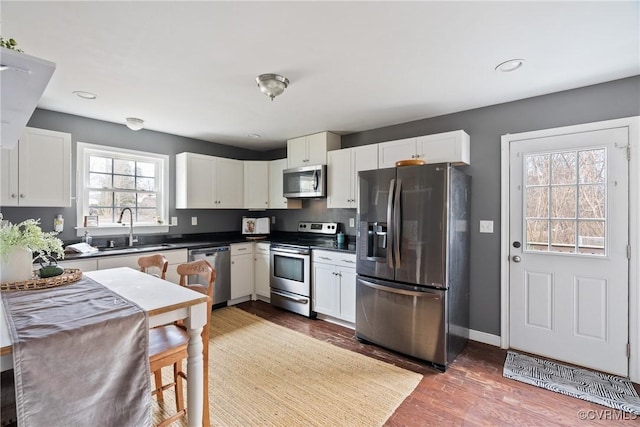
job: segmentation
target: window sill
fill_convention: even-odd
[[[91,236],[105,236],[124,235],[128,235],[130,230],[129,226],[109,226],[87,227],[80,226],[75,227],[77,236],[79,237],[83,236],[85,231],[88,231]],[[133,234],[136,235],[168,233],[170,225],[166,224],[160,225],[135,225],[133,228]]]

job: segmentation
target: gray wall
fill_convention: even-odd
[[[470,325],[472,329],[496,335],[500,334],[500,278],[499,274],[500,226],[500,135],[640,115],[640,75],[611,82],[468,111],[350,134],[342,136],[342,147],[349,147],[460,129],[464,129],[471,137],[471,165],[463,169],[472,176],[471,295]],[[144,130],[136,132],[129,131],[125,126],[37,109],[30,121],[29,126],[72,133],[73,141],[102,144],[167,154],[171,156],[171,182],[174,182],[175,161],[174,154],[185,151],[249,160],[254,159],[268,160],[285,156],[282,149],[261,153]],[[346,234],[355,235],[355,230],[348,227],[348,219],[355,216],[355,209],[326,209],[326,200],[304,200],[302,210],[271,210],[264,212],[251,212],[244,210],[177,210],[173,208],[175,204],[175,189],[171,188],[170,215],[179,217],[179,226],[171,229],[171,233],[187,233],[233,231],[239,230],[241,215],[276,216],[274,230],[295,231],[298,221],[333,221],[343,224]],[[5,218],[15,222],[27,218],[43,218],[44,230],[50,230],[55,213],[63,213],[65,217],[65,232],[62,239],[76,238],[72,228],[76,216],[75,207],[66,209],[54,208],[29,209],[25,208],[1,208]],[[479,234],[478,225],[480,219],[494,221],[495,234]],[[198,215],[199,226],[190,226],[190,216]]]
[[[255,160],[262,159],[262,153],[249,150],[147,130],[132,131],[123,125],[40,109],[36,109],[27,126],[70,133],[72,137],[72,171],[76,170],[76,142],[83,142],[170,155],[170,186],[169,215],[178,217],[178,226],[170,229],[171,234],[217,232],[240,230],[241,215],[247,215],[248,210],[179,210],[175,209],[175,154],[182,152],[191,152],[245,160]],[[65,241],[79,240],[73,227],[76,223],[76,208],[74,202],[70,208],[30,208],[2,207],[2,213],[5,219],[15,223],[27,218],[41,218],[43,231],[53,230],[53,218],[60,213],[65,217],[65,231],[59,235]],[[72,196],[76,193],[75,173],[72,173]],[[191,216],[198,216],[198,226],[191,226]],[[42,171],[42,183],[46,186],[46,171]]]
[[[496,335],[500,334],[500,149],[501,135],[640,115],[640,76],[628,78],[606,83],[448,115],[346,135],[342,137],[342,148],[462,129],[470,135],[471,145],[470,166],[463,168],[472,178],[471,229],[471,295],[470,324],[472,329]],[[479,220],[494,220],[494,234],[479,234]]]

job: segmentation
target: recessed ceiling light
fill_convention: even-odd
[[[81,98],[86,99],[93,100],[97,98],[97,95],[94,94],[89,92],[83,91],[73,91],[72,93],[76,95]]]
[[[252,138],[259,138],[262,136],[256,133],[252,133],[247,135],[249,136],[247,137]]]
[[[524,59],[511,59],[509,60],[501,63],[496,66],[495,69],[497,71],[506,72],[510,72],[522,67],[525,61]]]

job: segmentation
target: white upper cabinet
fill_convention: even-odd
[[[378,165],[378,149],[377,145],[366,145],[347,149],[330,151],[327,153],[328,165],[327,164],[328,183],[327,208],[357,208],[358,198],[358,172],[365,170],[370,170],[377,169]]]
[[[437,163],[448,162],[457,165],[468,165],[470,160],[470,138],[468,134],[461,130],[437,134],[386,142],[378,144],[379,152],[379,168],[384,168],[395,167],[395,162],[400,160],[415,159],[423,160],[427,163]]]
[[[287,168],[287,158],[272,160],[269,165],[269,209],[299,209],[302,205],[302,201],[299,199],[288,199],[283,196],[283,170]]]
[[[2,76],[0,80],[2,99],[0,116],[2,117],[1,126],[0,148],[10,149],[15,147],[29,119],[33,113],[56,67],[54,63],[6,48],[0,48],[0,61],[3,67]]]
[[[244,179],[243,162],[239,160],[215,157],[191,153],[181,153],[176,155],[176,208],[180,209],[215,208],[227,208],[231,209],[242,208],[244,200],[243,193],[243,183]]]
[[[420,159],[424,159],[426,163],[441,163],[448,162],[457,165],[470,165],[470,136],[462,130],[448,132],[432,135],[421,136],[417,138],[417,151]]]
[[[287,168],[292,168],[312,165],[327,164],[326,156],[328,151],[335,150],[340,148],[340,136],[329,132],[323,132],[291,139],[287,141]]]
[[[0,149],[0,202],[2,206],[47,207],[71,207],[71,134],[34,128],[25,128],[18,145],[10,149]]]
[[[244,161],[244,208],[251,209],[267,209],[269,205],[269,161]]]
[[[244,200],[243,193],[244,182],[243,162],[239,160],[224,158],[219,158],[215,157],[215,170],[216,174],[214,184],[217,196],[217,208],[234,208],[232,209],[242,208]]]
[[[378,156],[379,164],[379,168],[386,168],[395,167],[396,161],[416,158],[416,142],[417,138],[408,138],[394,141],[385,142],[378,144],[379,158]]]

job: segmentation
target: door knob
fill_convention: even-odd
[[[512,260],[517,263],[521,262],[521,257],[517,255],[512,257]]]

